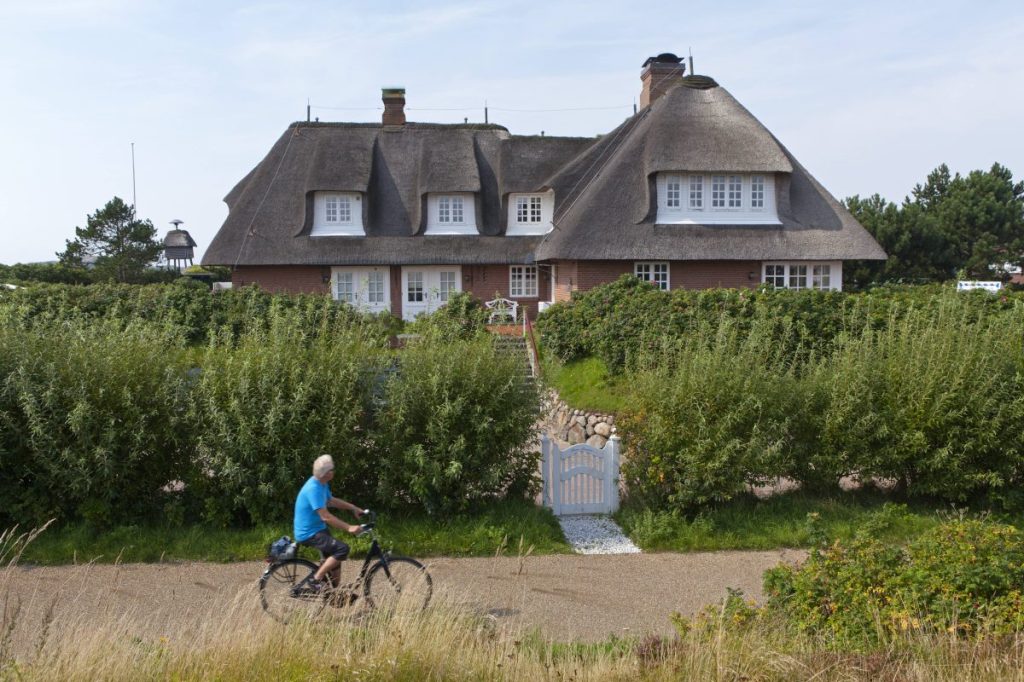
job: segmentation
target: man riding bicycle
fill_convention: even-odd
[[[329,454],[318,456],[313,465],[313,474],[300,489],[295,503],[294,526],[294,538],[301,544],[315,548],[321,553],[323,560],[310,585],[311,589],[320,590],[324,588],[324,578],[329,572],[335,586],[339,584],[341,563],[349,555],[349,546],[333,537],[327,529],[328,525],[355,535],[361,532],[360,526],[347,524],[328,511],[328,507],[351,511],[358,518],[362,516],[363,510],[355,505],[331,495],[329,484],[334,476],[334,460]]]

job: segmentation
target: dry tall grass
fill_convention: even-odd
[[[879,652],[864,654],[830,652],[814,640],[792,634],[782,627],[738,632],[721,621],[717,630],[690,633],[678,640],[611,641],[599,644],[557,644],[527,631],[506,629],[449,595],[423,614],[368,612],[354,608],[331,610],[318,619],[281,626],[260,612],[252,589],[220,604],[203,621],[169,636],[152,636],[141,626],[148,614],[119,607],[115,590],[105,597],[106,608],[88,617],[53,618],[52,595],[38,594],[43,606],[32,619],[21,620],[19,604],[11,602],[10,578],[29,536],[0,535],[0,592],[3,633],[0,639],[0,680],[406,680],[802,680],[1024,680],[1024,638],[1014,637],[978,643],[918,637]],[[18,648],[11,645],[20,626],[34,629]]]

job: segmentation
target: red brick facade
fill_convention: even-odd
[[[315,266],[240,266],[233,269],[232,276],[233,287],[240,287],[255,284],[270,292],[303,293],[329,293],[330,268]]]
[[[561,261],[538,264],[538,298],[516,299],[532,318],[537,317],[539,301],[568,301],[573,291],[586,290],[618,279],[621,275],[633,273],[633,261]],[[760,283],[760,263],[756,261],[672,261],[669,265],[669,284],[671,289],[726,288],[754,288]],[[256,284],[269,291],[299,293],[330,293],[331,267],[309,266],[239,266],[232,273],[232,281],[235,287]],[[510,298],[510,265],[463,265],[461,269],[463,290],[484,301],[500,296]],[[391,313],[400,317],[402,313],[402,266],[390,266],[389,280]],[[552,271],[555,278],[554,297],[551,291]]]

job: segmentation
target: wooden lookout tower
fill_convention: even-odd
[[[168,269],[175,269],[180,270],[184,267],[188,267],[192,265],[194,257],[194,248],[197,244],[186,230],[180,230],[181,220],[175,219],[170,222],[175,227],[164,237],[164,253]]]

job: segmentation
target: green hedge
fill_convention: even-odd
[[[429,511],[457,511],[475,503],[510,492],[519,495],[534,491],[539,459],[534,437],[540,402],[536,385],[523,376],[523,357],[495,353],[490,336],[467,341],[439,342],[428,337],[411,345],[398,355],[398,369],[386,384],[374,435],[381,447],[390,453],[380,467],[380,494],[385,499],[408,500],[424,507]]]
[[[496,353],[488,337],[454,341],[433,333],[397,354],[386,347],[378,319],[360,316],[295,305],[293,300],[272,299],[262,322],[245,324],[240,335],[226,325],[203,346],[189,346],[186,325],[79,315],[6,319],[0,326],[0,516],[0,523],[36,524],[51,518],[103,525],[130,524],[167,516],[173,520],[202,519],[221,524],[288,523],[295,496],[318,453],[329,452],[337,459],[336,492],[374,506],[410,506],[434,512],[463,508],[477,501],[530,490],[537,456],[530,446],[539,405],[535,389],[521,378],[521,364]]]
[[[75,320],[116,320],[126,323],[140,321],[155,323],[169,328],[190,344],[203,344],[213,335],[223,335],[226,328],[235,339],[252,330],[266,329],[273,317],[280,312],[295,312],[299,317],[296,321],[305,331],[341,331],[355,324],[376,330],[382,339],[402,325],[390,315],[372,315],[359,312],[349,306],[341,305],[321,294],[272,294],[255,287],[228,290],[213,294],[202,283],[181,280],[171,284],[136,285],[128,284],[99,284],[86,286],[39,284],[15,290],[0,289],[0,323],[37,324]]]
[[[536,326],[543,338],[545,349],[564,362],[596,355],[615,371],[624,367],[629,359],[658,348],[666,338],[686,339],[705,327],[714,329],[727,320],[744,333],[759,321],[788,320],[784,335],[776,336],[772,341],[791,354],[800,349],[827,352],[842,335],[858,334],[865,328],[880,329],[912,310],[935,312],[954,302],[970,319],[987,313],[1009,310],[1024,299],[1024,292],[1006,292],[994,295],[984,291],[961,293],[939,285],[918,287],[882,286],[860,294],[814,291],[722,289],[661,291],[633,276],[625,275],[617,281],[575,294],[572,301],[552,305],[538,320]]]
[[[658,350],[638,356],[626,382],[631,388],[627,408],[618,420],[627,448],[623,469],[631,496],[655,508],[684,509],[729,499],[747,486],[784,476],[814,488],[834,488],[840,477],[850,474],[896,480],[911,494],[963,502],[983,495],[1011,507],[1019,507],[1024,476],[1024,359],[1021,332],[1024,327],[1024,303],[995,314],[972,310],[948,296],[934,306],[907,310],[877,330],[867,326],[858,334],[839,334],[824,351],[798,343],[788,346],[776,340],[800,335],[798,320],[756,318],[748,327],[728,317],[715,330],[707,326],[685,338],[668,338]]]

